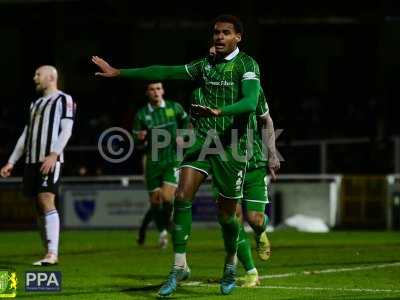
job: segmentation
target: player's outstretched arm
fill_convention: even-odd
[[[10,157],[8,162],[5,166],[4,165],[0,171],[0,175],[3,177],[8,177],[10,176],[15,164],[20,158],[23,155],[25,147],[25,143],[27,131],[27,127],[26,125],[23,131],[23,132],[19,138],[13,152]]]
[[[93,56],[91,61],[95,64],[100,68],[101,72],[96,72],[95,75],[105,77],[123,77],[136,79],[153,80],[191,80],[192,78],[189,74],[185,65],[175,66],[152,66],[141,68],[121,69],[117,69],[113,67],[109,64],[103,59],[97,56]]]
[[[91,60],[95,64],[100,68],[101,72],[96,72],[95,74],[96,76],[109,77],[116,77],[120,75],[120,70],[117,69],[113,67],[107,62],[103,59],[97,56],[93,56]]]

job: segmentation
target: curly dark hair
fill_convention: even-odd
[[[244,29],[243,28],[243,24],[241,20],[237,17],[233,15],[227,15],[223,14],[225,15],[220,15],[213,20],[212,26],[214,26],[217,22],[221,22],[230,23],[233,25],[236,32],[237,33],[243,34]]]

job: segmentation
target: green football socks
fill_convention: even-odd
[[[237,255],[239,261],[243,266],[246,271],[248,271],[254,269],[255,267],[251,251],[251,246],[247,236],[247,233],[245,232],[243,224],[240,224],[240,228],[238,244]]]
[[[235,255],[237,251],[237,243],[239,235],[240,227],[240,223],[238,219],[235,215],[234,215],[227,218],[224,218],[220,216],[218,217],[221,227],[224,241],[225,249],[228,255]]]
[[[182,201],[176,201],[175,199],[174,205],[174,209],[172,229],[171,231],[174,250],[175,253],[186,253],[186,248],[187,242],[191,232],[192,218],[192,204],[190,200]]]

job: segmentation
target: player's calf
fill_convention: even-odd
[[[261,212],[249,212],[248,215],[249,224],[255,232],[256,248],[257,253],[260,259],[265,261],[269,259],[271,255],[271,245],[266,232],[266,227],[269,221],[268,216]]]
[[[54,265],[58,263],[58,249],[59,243],[60,221],[58,213],[55,206],[54,202],[55,194],[46,192],[38,194],[38,205],[40,209],[43,214],[43,221],[38,225],[42,225],[41,231],[43,231],[43,238],[45,239],[46,247],[47,252],[45,257],[42,259],[33,263],[33,265],[39,266],[48,265]]]

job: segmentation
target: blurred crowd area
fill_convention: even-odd
[[[221,12],[234,13],[243,19],[245,27],[242,49],[258,60],[262,75],[262,84],[267,94],[271,112],[276,128],[284,129],[278,140],[279,149],[285,160],[282,173],[319,173],[321,169],[319,145],[291,146],[294,141],[312,141],[367,138],[368,142],[359,144],[329,145],[326,172],[333,173],[391,173],[394,168],[394,144],[391,137],[400,135],[397,114],[399,110],[397,80],[400,71],[399,46],[400,19],[393,10],[386,10],[381,1],[297,1],[279,1],[271,2],[249,1],[234,7],[227,2],[190,4],[177,8],[165,2],[147,3],[139,12],[133,1],[110,1],[102,0],[94,7],[87,1],[0,1],[0,35],[3,43],[0,52],[2,69],[0,127],[2,142],[0,146],[0,161],[5,163],[24,126],[30,102],[37,98],[32,80],[34,69],[43,64],[54,64],[60,71],[60,87],[74,97],[78,110],[73,134],[66,157],[65,174],[70,175],[138,174],[142,172],[140,151],[136,151],[128,161],[117,165],[106,163],[95,149],[100,135],[107,128],[117,126],[130,130],[137,110],[146,103],[145,82],[139,81],[98,79],[94,77],[95,68],[90,62],[90,55],[101,55],[117,67],[142,66],[154,64],[174,65],[187,63],[206,54],[210,43],[209,22]],[[164,82],[167,99],[178,101],[188,110],[192,92],[194,86],[191,82]]]

